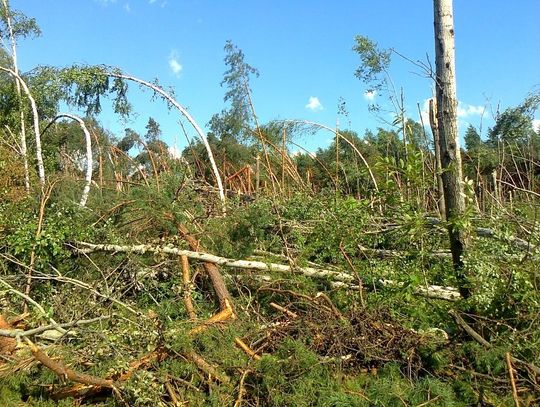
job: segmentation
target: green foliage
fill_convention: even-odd
[[[0,223],[4,227],[3,232],[4,250],[27,264],[30,263],[31,253],[35,254],[36,259],[35,268],[47,268],[49,264],[57,265],[70,256],[70,252],[66,247],[66,242],[81,239],[88,236],[90,231],[84,229],[82,225],[85,217],[75,205],[60,205],[53,203],[46,208],[47,215],[43,221],[40,234],[38,231],[38,214],[32,211],[32,201],[19,202],[16,206],[10,205],[4,205],[0,212]]]
[[[125,117],[131,112],[131,106],[127,98],[128,85],[124,79],[117,77],[111,77],[109,73],[120,73],[116,69],[105,66],[94,66],[74,65],[67,68],[59,68],[44,66],[34,69],[31,75],[31,83],[43,105],[55,106],[58,110],[59,103],[63,101],[77,108],[84,109],[87,116],[99,114],[102,109],[102,98],[111,96],[113,112]]]
[[[226,257],[241,258],[245,258],[252,254],[253,250],[259,247],[272,246],[272,240],[277,232],[276,227],[277,218],[272,208],[272,204],[270,201],[260,200],[254,204],[242,209],[242,208],[235,209],[231,217],[225,222],[221,219],[217,219],[211,220],[208,224],[209,231],[212,231],[212,239],[207,243],[218,253]]]
[[[488,244],[479,244],[471,247],[465,259],[465,271],[471,283],[476,289],[470,301],[473,306],[484,315],[494,318],[517,318],[516,323],[522,317],[531,313],[540,306],[540,297],[536,290],[540,281],[540,276],[537,271],[536,265],[539,260],[536,254],[522,260],[518,269],[514,265],[520,254],[514,248],[503,242],[492,242]]]
[[[258,363],[261,382],[258,386],[261,392],[259,396],[266,400],[269,406],[310,406],[333,388],[330,371],[325,365],[320,363],[316,355],[304,347],[301,343],[291,340],[286,340],[275,353],[273,357],[265,357]]]
[[[467,128],[464,138],[466,150],[470,152],[479,149],[482,144],[481,138],[479,134],[475,128],[471,125],[470,124]]]
[[[41,32],[35,18],[30,18],[18,11],[11,8],[8,2],[8,8],[4,7],[3,3],[0,9],[0,38],[6,39],[8,42],[11,35],[7,22],[9,17],[11,24],[12,33],[15,41],[19,38],[25,38],[31,36],[39,36]]]

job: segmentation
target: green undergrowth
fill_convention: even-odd
[[[522,236],[517,219],[529,226],[531,243],[538,244],[538,230],[523,210],[489,219],[470,218],[471,242],[465,258],[465,275],[473,295],[466,301],[452,302],[418,296],[418,288],[430,284],[453,287],[457,284],[449,257],[433,256],[433,252],[448,251],[444,228],[430,226],[425,214],[404,203],[395,202],[383,211],[371,202],[331,194],[316,196],[299,193],[279,198],[258,197],[255,201],[230,198],[225,216],[214,194],[205,194],[179,176],[121,195],[105,190],[92,197],[89,210],[71,203],[69,196],[54,195],[46,205],[41,232],[37,234],[39,203],[29,200],[0,206],[1,278],[12,287],[23,292],[29,265],[34,257],[32,298],[44,306],[45,316],[32,306],[25,320],[27,328],[46,324],[48,317],[60,322],[104,316],[109,318],[80,328],[54,343],[38,337],[33,339],[50,355],[75,370],[100,377],[119,377],[130,365],[156,349],[165,348],[169,357],[136,370],[112,395],[109,391],[86,399],[86,404],[144,406],[171,405],[171,392],[185,405],[234,406],[241,393],[244,406],[456,406],[513,404],[505,353],[540,366],[540,331],[536,322],[539,302],[538,250],[527,253],[513,244],[511,239]],[[72,249],[79,240],[97,243],[169,245],[189,249],[177,231],[182,224],[200,241],[200,251],[224,257],[290,264],[285,255],[298,267],[318,265],[322,268],[352,274],[353,289],[335,288],[332,277],[314,279],[301,274],[220,268],[234,303],[236,319],[207,328],[194,337],[188,331],[220,310],[210,281],[197,262],[191,261],[191,296],[199,322],[190,321],[182,301],[185,291],[179,259],[164,254],[78,253]],[[0,405],[73,405],[73,400],[53,401],[51,394],[70,383],[34,361],[23,344],[18,356],[0,365]],[[536,405],[539,391],[526,365],[515,365],[522,405]],[[4,285],[0,286],[2,314],[9,320],[19,314],[24,301]],[[476,342],[450,317],[449,310],[459,311],[466,321],[492,345],[489,350]],[[197,353],[223,380],[208,376],[187,355]],[[234,343],[239,337],[263,357],[255,361]],[[495,229],[495,238],[474,238],[474,226]],[[275,308],[275,303],[296,314],[295,318]],[[393,280],[395,286],[383,286],[380,280]],[[428,333],[437,327],[439,334]]]

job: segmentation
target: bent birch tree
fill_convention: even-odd
[[[212,151],[207,138],[204,132],[187,110],[181,105],[170,95],[160,87],[147,81],[119,72],[110,71],[106,73],[109,76],[131,81],[139,84],[151,89],[162,97],[179,111],[193,127],[202,141],[206,149],[213,173],[216,180],[217,186],[224,211],[225,209],[225,197],[223,185]]]
[[[81,128],[85,136],[86,152],[86,165],[85,184],[81,198],[79,203],[82,207],[86,206],[86,203],[88,199],[92,179],[93,161],[91,140],[91,136],[83,120],[79,117],[75,115],[67,113],[62,113],[53,118],[52,120],[43,131],[44,134],[49,127],[60,118],[68,118],[77,122]]]
[[[38,169],[38,173],[40,181],[41,187],[44,188],[45,184],[45,172],[43,160],[42,155],[41,140],[41,136],[39,122],[39,115],[36,103],[27,85],[18,73],[11,69],[4,67],[0,66],[0,70],[8,73],[15,78],[16,82],[19,83],[30,102],[32,110],[33,116],[33,122],[35,135],[36,149],[36,156]]]

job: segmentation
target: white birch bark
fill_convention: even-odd
[[[40,128],[39,121],[39,115],[36,103],[27,85],[18,73],[11,69],[0,66],[0,70],[8,73],[15,78],[16,82],[19,83],[30,102],[32,110],[33,116],[33,120],[36,144],[36,156],[38,169],[38,173],[42,189],[45,185],[45,173],[43,159],[42,155],[41,140]]]
[[[138,83],[151,89],[163,97],[183,115],[193,127],[199,136],[205,146],[214,176],[216,179],[219,195],[223,205],[223,209],[225,210],[225,197],[223,185],[212,151],[205,134],[198,124],[184,107],[179,104],[176,100],[161,88],[149,82],[132,76],[120,73],[108,72],[107,74],[112,77],[120,78]]]
[[[17,95],[19,99],[20,121],[21,125],[20,134],[20,152],[23,162],[25,181],[25,188],[27,195],[30,191],[30,184],[29,169],[27,153],[26,132],[25,117],[21,101],[21,84],[16,80],[16,85]],[[13,69],[16,74],[19,74],[17,58],[17,53],[16,40],[14,35],[12,26],[9,6],[7,0],[3,0],[3,3],[6,14],[6,22],[8,27],[11,46],[11,53]]]
[[[93,160],[92,149],[91,136],[83,120],[79,117],[75,115],[67,113],[61,113],[56,116],[51,122],[52,123],[61,118],[66,117],[71,119],[77,122],[81,128],[85,136],[86,152],[86,165],[85,184],[81,198],[79,204],[84,207],[87,202],[92,181]]]
[[[211,263],[223,266],[241,269],[247,269],[271,272],[294,272],[302,274],[309,277],[329,279],[336,288],[343,287],[348,287],[359,288],[353,284],[357,279],[356,277],[346,273],[332,270],[310,267],[300,267],[259,261],[241,260],[230,259],[207,253],[184,250],[168,246],[161,247],[146,245],[134,245],[130,246],[124,245],[100,244],[95,244],[84,242],[76,242],[79,247],[74,247],[77,252],[86,254],[99,251],[143,254],[148,253],[162,253],[186,257],[192,259]],[[454,287],[446,287],[435,285],[428,285],[415,288],[415,293],[426,297],[454,301],[460,298],[460,294]],[[404,283],[392,280],[380,279],[376,283],[381,286],[400,287],[404,285]]]

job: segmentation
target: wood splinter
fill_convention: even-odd
[[[190,330],[189,333],[191,335],[195,335],[202,332],[210,326],[220,322],[223,322],[235,318],[235,315],[233,311],[232,307],[228,301],[229,300],[225,300],[225,306],[222,310],[205,321],[200,325]]]

